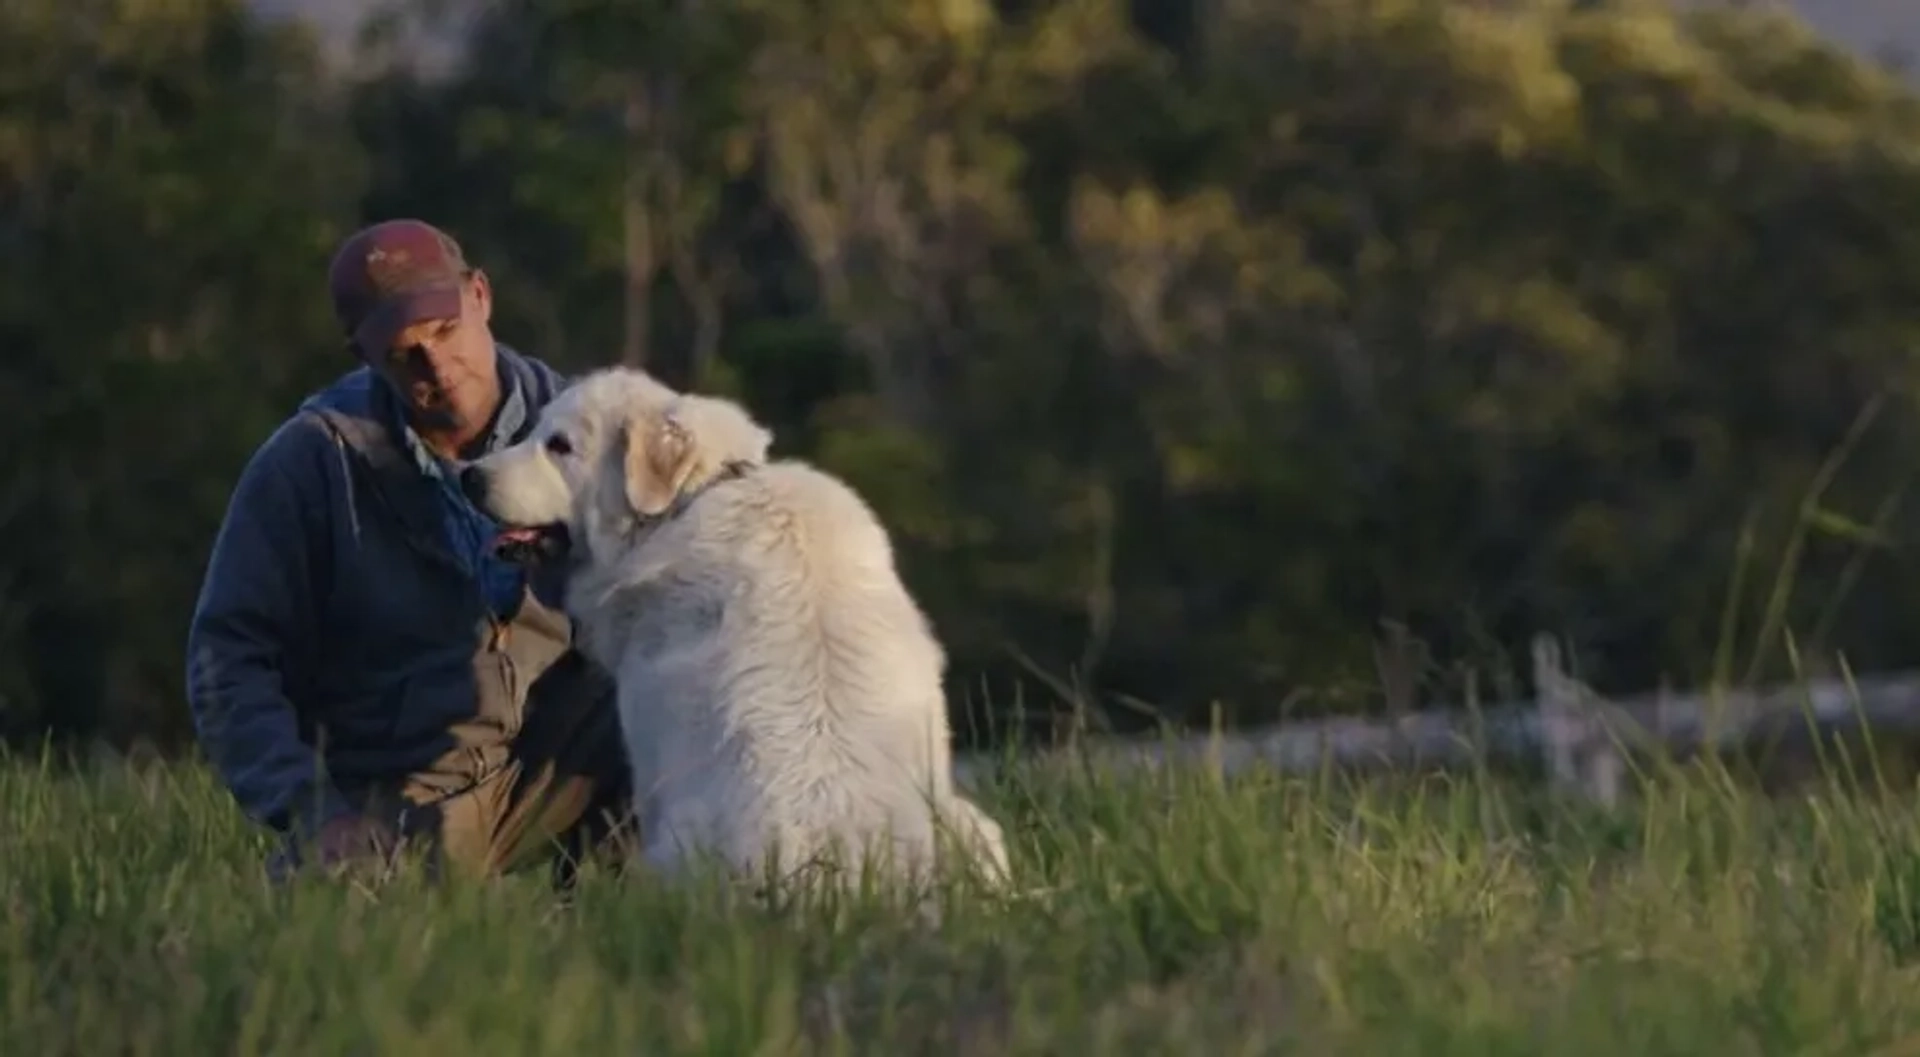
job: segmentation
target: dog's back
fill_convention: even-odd
[[[664,865],[680,859],[687,838],[717,850],[739,868],[760,869],[769,850],[789,865],[821,855],[836,841],[856,851],[890,831],[896,865],[916,873],[930,864],[944,825],[1004,873],[1000,829],[970,804],[955,806],[942,676],[946,660],[928,622],[899,577],[888,533],[865,502],[847,484],[805,463],[781,460],[715,485],[645,544],[646,563],[661,578],[662,600],[651,637],[665,648],[644,652],[620,673],[638,694],[629,710],[632,750],[652,756],[659,782],[653,816],[643,820],[650,858]]]

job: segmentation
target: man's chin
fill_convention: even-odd
[[[442,388],[413,387],[407,394],[406,403],[409,415],[417,425],[428,429],[454,431],[480,427],[492,417],[497,402],[470,397],[467,386],[456,385]]]

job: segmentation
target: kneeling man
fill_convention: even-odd
[[[342,243],[330,269],[331,300],[359,366],[305,401],[254,453],[235,486],[188,631],[188,691],[200,744],[245,813],[288,838],[278,866],[382,856],[417,838],[442,862],[482,876],[607,846],[628,813],[630,783],[608,676],[577,652],[558,598],[559,579],[494,554],[497,527],[462,496],[452,467],[522,438],[563,382],[550,368],[495,341],[490,329],[491,287],[449,235],[420,221],[399,220],[365,228]]]

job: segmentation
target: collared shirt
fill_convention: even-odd
[[[471,503],[457,484],[458,464],[439,457],[409,425],[403,430],[408,447],[425,475],[437,483],[443,502],[449,541],[453,551],[479,583],[496,618],[509,621],[520,607],[525,579],[521,567],[494,556],[493,547],[501,526]],[[503,374],[503,403],[481,447],[482,453],[490,453],[510,445],[527,420],[526,399],[519,386]]]

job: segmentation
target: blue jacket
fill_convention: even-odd
[[[189,630],[187,694],[203,750],[249,818],[283,833],[304,832],[352,808],[358,794],[376,783],[396,781],[445,755],[454,745],[452,725],[476,718],[476,654],[521,591],[517,570],[497,568],[485,551],[492,527],[429,468],[413,446],[390,387],[362,367],[312,396],[258,448],[238,479],[215,543]],[[495,444],[518,440],[563,383],[551,368],[501,345],[500,374],[517,411]],[[557,574],[532,584],[537,598],[558,607]]]

